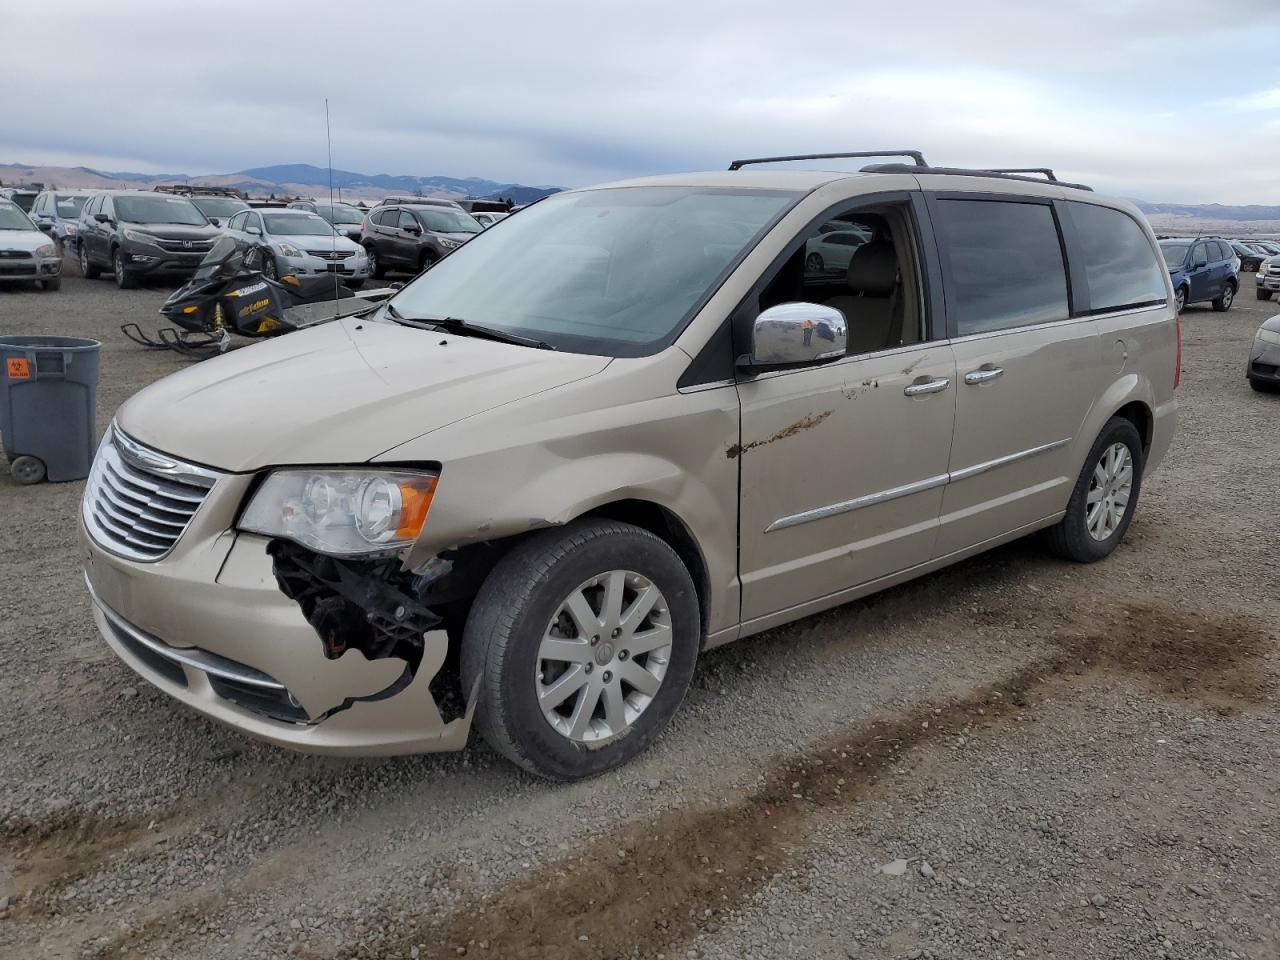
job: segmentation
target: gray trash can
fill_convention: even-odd
[[[91,339],[55,336],[0,336],[0,436],[15,480],[25,485],[46,479],[54,482],[87,478],[94,455],[96,395],[99,371],[99,342]]]

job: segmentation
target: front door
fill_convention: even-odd
[[[929,199],[944,271],[949,329],[957,367],[956,422],[949,466],[950,482],[944,492],[938,547],[939,556],[963,550],[1048,517],[1064,508],[1080,467],[1072,444],[1098,392],[1103,360],[1095,321],[1072,317],[1060,230],[1052,201],[1035,198],[979,199],[949,194]]]
[[[1197,302],[1209,299],[1217,294],[1213,288],[1213,268],[1206,243],[1202,241],[1194,244],[1191,251],[1189,262],[1189,287],[1190,291],[1189,302]]]
[[[950,345],[933,339],[919,275],[919,222],[908,199],[881,198],[834,214],[799,236],[747,309],[751,321],[760,310],[785,302],[817,302],[842,310],[848,323],[847,357],[827,365],[740,377],[741,441],[726,454],[740,461],[740,559],[744,623],[808,604],[928,561],[933,556],[954,420],[955,366]],[[831,231],[862,238],[845,263],[831,264],[812,255]],[[740,342],[746,342],[741,324],[735,329]]]

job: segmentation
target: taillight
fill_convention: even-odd
[[[1182,357],[1182,342],[1180,316],[1175,317],[1176,339],[1176,353],[1175,368],[1173,380],[1173,388],[1176,389],[1180,386]]]

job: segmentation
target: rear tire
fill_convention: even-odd
[[[1220,296],[1211,302],[1213,310],[1217,312],[1224,312],[1228,311],[1233,303],[1236,289],[1234,283],[1229,283],[1224,289]]]
[[[84,278],[90,280],[97,279],[100,275],[100,269],[90,263],[87,250],[87,245],[83,242],[78,243],[78,257],[81,273]]]
[[[663,729],[682,701],[694,671],[702,633],[699,606],[690,574],[670,545],[645,530],[618,522],[588,519],[530,536],[499,561],[481,587],[466,622],[461,647],[462,687],[469,697],[477,682],[474,723],[487,742],[514,763],[541,777],[568,782],[594,776],[622,764],[646,748]],[[552,702],[553,688],[564,678],[577,679]],[[608,604],[609,589],[617,589],[615,605]],[[548,650],[572,651],[549,658]],[[642,596],[652,603],[640,611]]]
[[[1262,289],[1256,289],[1256,298],[1260,301],[1268,301],[1272,299],[1273,291]]]
[[[1104,427],[1091,449],[1072,492],[1065,515],[1059,523],[1046,531],[1047,545],[1051,551],[1064,558],[1083,563],[1092,563],[1107,557],[1123,539],[1137,506],[1145,461],[1141,438],[1131,421],[1114,416]],[[1118,446],[1125,449],[1129,469],[1127,485],[1107,476],[1108,457],[1119,453]],[[1107,523],[1105,515],[1108,510],[1114,518],[1117,505],[1120,509],[1118,519]],[[1095,526],[1095,516],[1104,521]],[[1122,495],[1124,503],[1116,504]],[[1125,478],[1122,470],[1118,478]],[[1095,510],[1104,514],[1100,518]]]

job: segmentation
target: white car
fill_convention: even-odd
[[[60,289],[62,258],[57,243],[39,229],[18,205],[6,199],[0,199],[0,282],[23,282],[38,281],[46,291]]]
[[[472,213],[473,218],[480,223],[482,227],[486,229],[510,215],[506,212],[486,211]]]
[[[247,209],[233,215],[227,223],[226,231],[242,240],[263,245],[273,254],[265,259],[263,272],[270,280],[291,274],[297,276],[321,274],[338,274],[346,286],[356,289],[363,285],[370,275],[368,258],[362,246],[340,233],[322,217],[305,209]]]
[[[849,229],[847,224],[839,224],[834,221],[819,228],[820,233],[806,243],[805,273],[810,276],[843,272],[847,270],[854,252],[872,239],[870,232],[858,229]]]

